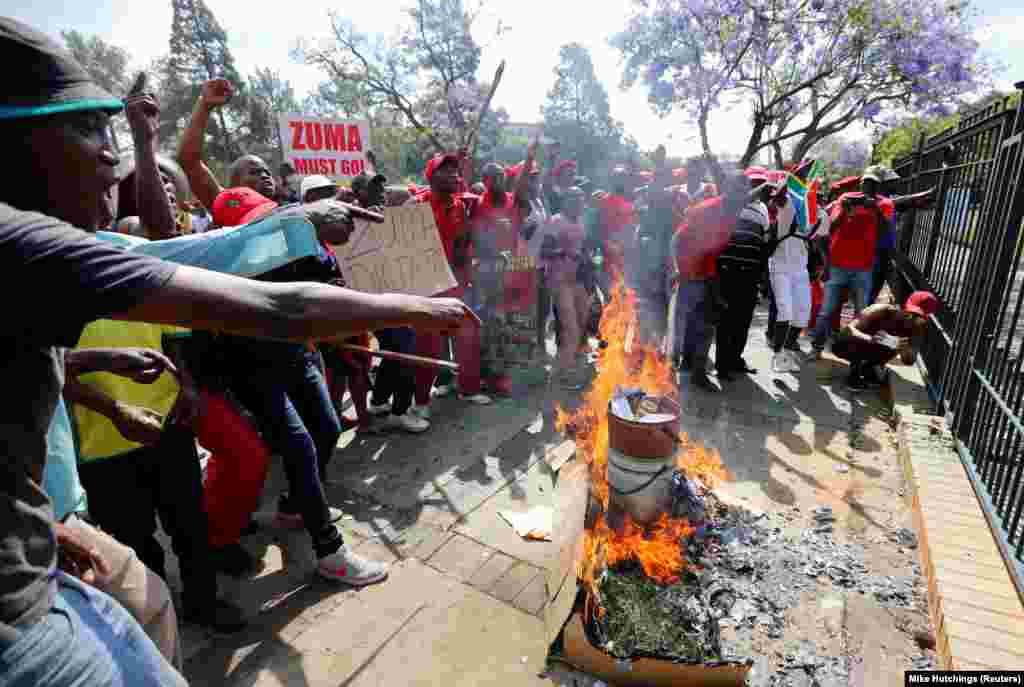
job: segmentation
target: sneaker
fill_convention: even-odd
[[[237,542],[226,546],[210,550],[210,555],[213,566],[217,572],[238,578],[257,572],[260,567],[260,561],[246,550]]]
[[[385,403],[378,405],[373,404],[372,401],[368,403],[367,409],[370,414],[374,416],[381,416],[390,413],[392,407],[391,403]]]
[[[795,373],[801,371],[802,365],[797,353],[790,351],[783,351],[782,354],[785,358],[788,364],[787,371]]]
[[[212,606],[204,606],[200,608],[187,608],[183,614],[186,621],[220,634],[233,634],[241,631],[246,628],[248,624],[241,609],[227,601],[218,599]]]
[[[771,364],[772,371],[778,374],[785,373],[790,371],[790,363],[787,354],[781,351],[773,353]]]
[[[479,405],[488,405],[492,403],[491,397],[481,393],[469,395],[458,394],[461,401]]]
[[[416,405],[411,408],[409,412],[424,420],[430,420],[432,415],[431,409],[429,405]]]
[[[407,413],[400,415],[390,414],[383,422],[384,427],[390,430],[401,430],[410,433],[417,434],[427,431],[430,427],[429,421],[411,413]]]
[[[450,395],[454,390],[453,385],[440,385],[435,387],[432,391],[432,395],[436,397],[446,397]]]
[[[350,550],[345,544],[340,549],[334,553],[319,559],[316,572],[323,578],[357,587],[361,587],[380,582],[386,579],[388,575],[388,569],[386,565],[362,557]]]

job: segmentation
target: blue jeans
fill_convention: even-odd
[[[829,280],[825,285],[825,294],[823,303],[817,317],[813,334],[813,346],[818,349],[823,349],[828,336],[832,318],[840,303],[841,290],[848,287],[854,300],[856,310],[858,313],[866,307],[866,300],[872,286],[872,271],[856,271],[839,268],[832,266],[830,270]]]
[[[61,572],[56,573],[57,592],[53,606],[45,617],[25,628],[13,643],[0,643],[0,687],[187,687],[187,682],[165,659],[134,618],[111,597]]]
[[[289,354],[284,347],[278,357],[239,354],[235,359],[231,387],[238,399],[255,417],[269,447],[282,456],[289,485],[289,498],[303,517],[305,527],[312,537],[318,558],[328,555],[341,547],[342,535],[330,521],[328,507],[321,479],[342,432],[341,424],[333,405],[325,379],[319,368],[319,354],[310,352]]]

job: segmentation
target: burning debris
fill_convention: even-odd
[[[558,429],[571,432],[582,461],[566,482],[561,516],[577,524],[563,529],[557,565],[549,579],[549,627],[556,656],[604,680],[624,685],[743,684],[767,640],[783,639],[789,612],[808,596],[829,588],[871,595],[886,607],[909,607],[918,600],[914,580],[870,575],[862,547],[832,541],[835,515],[827,505],[815,509],[800,537],[784,536],[772,517],[726,505],[714,490],[728,475],[718,454],[689,441],[680,428],[680,411],[669,362],[637,343],[627,350],[628,331],[633,327],[633,296],[619,285],[601,320],[601,338],[609,344],[600,353],[596,378],[576,413],[557,412]],[[758,685],[845,684],[846,658],[819,656],[813,646],[796,648],[776,675],[758,674]],[[893,541],[910,546],[908,532],[898,532]]]
[[[590,490],[595,505],[584,533],[577,575],[583,585],[582,624],[589,643],[617,661],[629,661],[646,657],[679,664],[721,666],[731,662],[723,659],[718,620],[732,609],[721,610],[702,582],[700,560],[704,542],[717,526],[715,519],[721,509],[711,490],[728,475],[717,454],[689,442],[680,429],[680,408],[670,362],[628,335],[635,330],[633,295],[619,284],[603,314],[600,327],[601,339],[607,343],[598,356],[598,373],[579,410],[571,414],[558,410],[558,428],[572,433],[578,452],[589,466]],[[738,657],[730,667],[741,681],[750,660]]]

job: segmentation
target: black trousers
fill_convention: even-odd
[[[758,289],[763,272],[758,266],[740,267],[729,264],[719,264],[719,272],[721,295],[727,307],[723,312],[716,331],[716,367],[719,372],[728,372],[738,369],[741,365],[742,355],[748,339],[749,331],[758,299]]]
[[[409,365],[392,359],[383,359],[378,368],[374,386],[372,401],[375,405],[381,405],[391,399],[392,407],[391,414],[404,415],[412,405],[415,388],[415,369]],[[382,350],[411,354],[416,353],[416,338],[415,331],[409,328],[395,328],[377,331],[374,333]]]
[[[217,592],[216,573],[211,564],[207,515],[204,504],[201,471],[194,435],[189,430],[172,426],[167,428],[158,444],[109,459],[79,464],[79,474],[89,498],[88,510],[91,517],[103,530],[122,543],[134,549],[140,560],[162,578],[166,578],[165,553],[155,536],[157,528],[156,515],[171,539],[172,549],[178,558],[183,587],[183,598],[186,614],[209,608],[215,602]]]

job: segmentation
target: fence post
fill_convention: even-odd
[[[965,304],[973,314],[958,330],[958,339],[966,342],[965,350],[953,359],[961,361],[960,381],[965,387],[955,412],[954,432],[965,441],[973,427],[982,385],[976,377],[987,369],[994,342],[994,330],[1000,316],[999,307],[1008,280],[1014,279],[1010,273],[1024,211],[1024,191],[1021,187],[1023,153],[1019,149],[1015,159],[1010,148],[1022,145],[1014,136],[1024,124],[1024,99],[1014,117],[1006,120],[999,141],[990,179],[986,186],[985,205],[979,222],[974,244],[981,247],[974,269],[968,272],[969,279],[976,276],[977,296]],[[1006,187],[1010,193],[998,193],[997,184]],[[1011,170],[1008,164],[1015,162]],[[1024,87],[1022,82],[1014,85]]]
[[[943,167],[940,173],[935,209],[931,224],[931,232],[922,271],[923,276],[929,284],[933,283],[931,277],[944,219],[948,185],[947,167]]]

